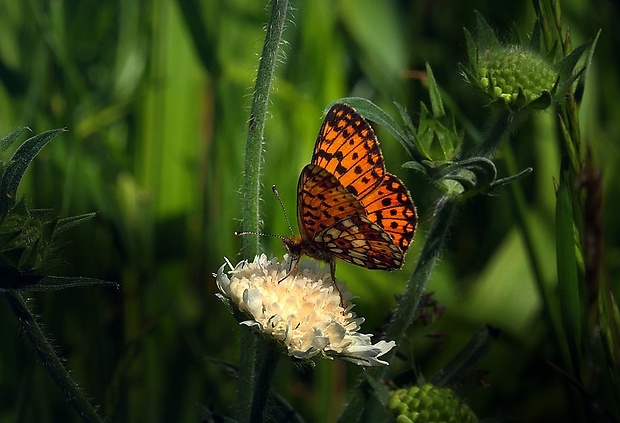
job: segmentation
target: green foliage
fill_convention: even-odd
[[[59,250],[62,245],[59,240],[59,234],[95,216],[93,212],[60,220],[51,209],[28,209],[24,199],[16,200],[19,185],[27,169],[44,146],[63,130],[52,130],[27,139],[17,148],[10,160],[6,162],[0,161],[0,239],[0,267],[4,274],[0,284],[0,289],[34,289],[43,277],[34,276],[60,263]],[[3,137],[0,141],[3,152],[15,141],[23,128],[20,128]],[[72,287],[81,285],[79,281],[73,280]]]
[[[94,216],[93,213],[66,219],[61,223],[51,210],[28,210],[23,199],[16,202],[17,191],[21,180],[29,166],[41,150],[60,130],[46,132],[28,139],[19,146],[8,163],[1,162],[0,185],[0,195],[4,200],[0,204],[0,289],[22,330],[51,376],[82,420],[100,423],[101,419],[84,394],[70,376],[24,300],[20,291],[46,291],[97,285],[112,285],[114,284],[94,279],[74,277],[68,278],[43,277],[38,274],[59,263],[59,249],[58,234]],[[16,140],[21,129],[17,129],[0,140],[3,152]]]

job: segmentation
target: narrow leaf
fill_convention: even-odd
[[[269,403],[267,409],[267,413],[273,421],[279,422],[296,423],[304,423],[304,419],[297,412],[290,403],[286,401],[284,397],[275,392],[270,393]]]
[[[585,60],[584,71],[580,74],[575,92],[575,96],[580,103],[582,96],[585,89],[586,79],[587,72],[592,62],[597,43],[601,33],[600,28],[592,42],[592,43],[587,56]]]
[[[97,212],[93,212],[75,216],[64,218],[59,220],[55,229],[55,233],[61,233],[78,225],[95,217]]]
[[[366,372],[365,375],[367,380],[369,384],[372,388],[375,395],[380,404],[387,409],[389,406],[390,396],[390,392],[386,386],[378,381],[375,377],[373,377],[370,373]]]
[[[439,87],[434,77],[430,63],[425,63],[428,81],[428,87],[432,110],[433,117],[437,118],[445,116],[445,111],[443,105],[441,94]]]
[[[202,423],[237,423],[237,420],[226,416],[221,415],[212,410],[212,406],[206,407],[202,405],[198,405],[198,410]]]
[[[530,36],[529,49],[532,51],[539,52],[541,48],[540,40],[541,32],[541,26],[540,21],[538,18],[536,22],[535,22],[533,30]]]
[[[592,42],[584,43],[577,47],[555,65],[562,80],[567,81],[572,81],[574,78],[571,77],[576,66],[579,60],[583,54],[592,44]]]
[[[467,50],[469,65],[468,69],[476,66],[478,62],[478,48],[473,35],[465,28],[463,28],[466,41]],[[469,78],[472,79],[474,75],[470,73]]]
[[[1,138],[0,139],[0,153],[4,152],[7,149],[12,145],[21,133],[24,130],[29,128],[25,127],[18,127],[18,128]]]
[[[448,364],[431,378],[430,383],[438,387],[444,387],[458,382],[472,370],[487,353],[500,334],[500,330],[487,325],[476,334],[472,338],[463,348]]]
[[[4,217],[10,208],[15,204],[15,200],[17,189],[22,178],[29,165],[45,145],[60,133],[65,131],[65,129],[55,129],[43,133],[30,138],[23,143],[15,152],[0,181],[0,218]]]
[[[615,387],[615,392],[620,393],[620,312],[609,283],[606,280],[599,290],[598,302],[599,310],[599,322],[601,330],[601,340],[603,344],[605,353],[605,357],[610,376]]]
[[[426,169],[421,163],[414,161],[407,161],[409,162],[405,162],[402,166],[404,168],[411,169],[425,176],[428,176],[428,173]]]
[[[579,343],[582,338],[581,325],[583,313],[580,298],[577,270],[577,262],[574,225],[573,224],[572,203],[568,175],[565,170],[562,174],[556,196],[556,238],[558,287],[563,327],[567,345],[570,353],[575,375],[579,375],[578,367],[580,362]]]
[[[37,284],[24,286],[19,290],[26,291],[41,292],[61,290],[63,289],[81,287],[104,286],[113,286],[118,288],[118,284],[119,283],[92,278],[80,277],[70,277],[48,276],[41,279]]]
[[[476,17],[476,36],[477,44],[478,48],[483,49],[493,49],[501,47],[501,44],[497,38],[493,30],[481,14],[477,11],[475,11]]]

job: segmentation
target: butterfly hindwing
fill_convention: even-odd
[[[381,184],[375,190],[371,192],[365,197],[363,206],[370,220],[378,225],[386,231],[392,238],[395,244],[405,252],[412,239],[417,222],[417,216],[416,211],[410,196],[409,192],[401,181],[393,175],[388,173]]]
[[[390,236],[380,227],[363,216],[359,215],[354,215],[337,222],[332,226],[317,234],[313,241],[316,246],[347,262],[370,269],[392,270],[402,267],[403,255],[402,250],[396,246]]]

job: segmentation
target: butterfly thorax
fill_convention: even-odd
[[[288,252],[292,255],[294,259],[298,259],[304,254],[314,259],[326,262],[333,262],[333,254],[327,251],[318,249],[314,243],[308,240],[306,240],[300,235],[294,235],[292,236],[283,238],[283,242]]]

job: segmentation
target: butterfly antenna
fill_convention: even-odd
[[[278,191],[276,185],[272,185],[272,190],[274,194],[278,200],[283,212],[285,218],[287,222],[290,231],[294,236],[294,232],[293,230],[289,219],[285,208]]]
[[[266,233],[257,232],[249,231],[245,231],[239,232],[235,231],[234,234],[236,236],[256,235],[261,236],[266,236],[281,239],[285,238],[282,236]]]

